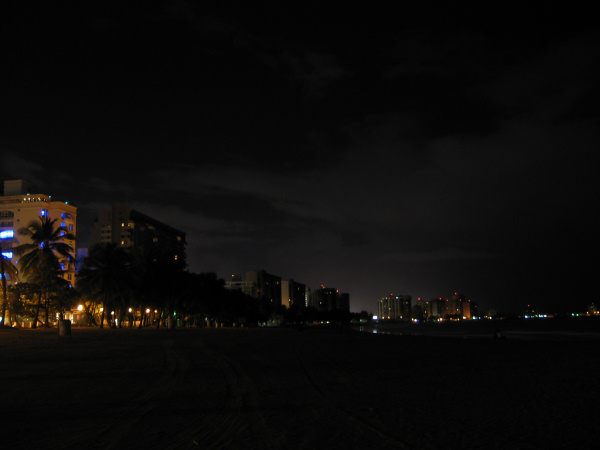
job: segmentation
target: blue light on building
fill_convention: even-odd
[[[0,231],[0,239],[12,239],[14,236],[14,230],[10,229],[12,230],[4,230]]]

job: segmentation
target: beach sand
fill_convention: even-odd
[[[73,329],[71,338],[59,338],[56,330],[0,330],[0,360],[2,420],[0,448],[89,449],[266,449],[372,449],[548,449],[552,448],[595,449],[600,428],[598,405],[600,389],[600,347],[595,340],[495,340],[490,336],[476,338],[379,335],[319,328],[293,329],[195,329],[177,330],[131,329]]]

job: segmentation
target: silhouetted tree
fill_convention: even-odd
[[[110,313],[114,311],[117,316],[122,317],[128,300],[132,298],[135,292],[137,277],[133,263],[133,255],[125,249],[120,247],[113,243],[103,243],[92,246],[83,262],[83,268],[78,272],[77,286],[83,294],[101,301],[103,308],[100,320],[100,327],[103,327],[105,313],[111,327],[115,326],[115,317]]]
[[[8,304],[7,274],[13,281],[17,276],[17,269],[12,260],[4,256],[4,254],[0,251],[0,268],[2,287],[3,300],[2,301],[2,325],[6,325],[6,316]]]
[[[59,319],[63,320],[65,311],[70,310],[81,296],[79,292],[71,286],[71,285],[68,281],[61,278],[57,278],[55,286],[51,290],[51,302],[59,316]]]
[[[39,305],[40,287],[38,283],[21,282],[11,286],[10,285],[9,292],[11,319],[13,321],[19,326],[19,318],[34,318]]]

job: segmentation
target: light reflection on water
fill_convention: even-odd
[[[539,329],[529,323],[521,321],[507,323],[501,321],[484,325],[470,322],[439,324],[387,323],[374,323],[357,327],[357,331],[373,334],[383,335],[414,336],[454,337],[463,338],[493,338],[496,330],[500,329],[503,336],[510,339],[527,340],[600,340],[600,327],[574,327],[570,324],[564,328],[560,323],[554,324],[546,329]]]

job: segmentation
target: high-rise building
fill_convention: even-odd
[[[230,280],[226,281],[224,287],[229,290],[235,290],[240,291],[245,294],[253,298],[257,298],[257,287],[255,283],[250,281],[246,281],[242,280],[241,274],[235,273],[231,275]]]
[[[306,285],[298,282],[292,279],[288,280],[282,280],[281,285],[281,292],[282,304],[288,308],[291,307],[295,307],[304,308],[306,305]]]
[[[410,320],[412,311],[411,306],[411,295],[398,295],[390,294],[389,296],[378,299],[378,315],[379,319],[388,320]]]
[[[456,292],[448,299],[446,299],[446,304],[444,310],[444,317],[454,318],[459,319],[463,319],[464,315],[463,309],[465,300],[463,294]]]
[[[322,312],[335,311],[335,310],[342,311],[349,311],[349,294],[345,293],[340,293],[338,289],[334,288],[328,288],[323,285],[318,289],[311,291],[308,296],[308,306]]]
[[[273,305],[282,305],[281,277],[267,273],[264,269],[259,271],[251,271],[246,273],[246,282],[253,283],[256,287],[256,292],[255,296],[258,298],[267,298]]]
[[[431,299],[429,302],[431,309],[431,316],[438,318],[443,317],[444,312],[445,308],[445,302],[442,298],[438,298],[436,299]]]
[[[418,303],[421,307],[423,314],[423,318],[427,320],[434,320],[438,318],[442,317],[446,307],[446,302],[441,298],[437,298],[426,301],[419,299]]]
[[[94,226],[93,243],[114,243],[121,247],[140,250],[150,261],[160,261],[181,269],[185,268],[186,264],[185,243],[185,233],[148,216],[125,205],[115,204],[110,209],[99,211]]]
[[[26,275],[20,270],[18,258],[13,249],[19,245],[27,243],[28,237],[19,234],[19,230],[26,227],[31,223],[46,217],[56,221],[57,226],[61,226],[73,235],[77,235],[77,208],[67,202],[53,200],[50,195],[38,193],[31,183],[23,180],[4,180],[2,188],[2,195],[0,199],[0,245],[2,245],[2,254],[11,259],[19,271],[19,281],[27,281]],[[64,271],[62,276],[68,281],[73,282],[75,278],[75,267],[76,243],[73,239],[64,241],[73,248],[73,262],[71,263],[65,259],[59,261]]]
[[[350,302],[349,293],[340,293],[338,299],[338,309],[342,311],[346,311],[349,312],[350,310]]]
[[[288,308],[292,306],[298,306],[302,308],[306,306],[306,294],[307,290],[306,285],[298,282],[292,279],[288,280],[283,280],[278,276],[270,274],[263,270],[258,271],[250,271],[245,273],[245,280],[243,280],[240,274],[235,273],[231,275],[231,279],[225,283],[225,288],[231,290],[239,290],[250,297],[257,298],[266,298],[274,305],[282,305]]]

